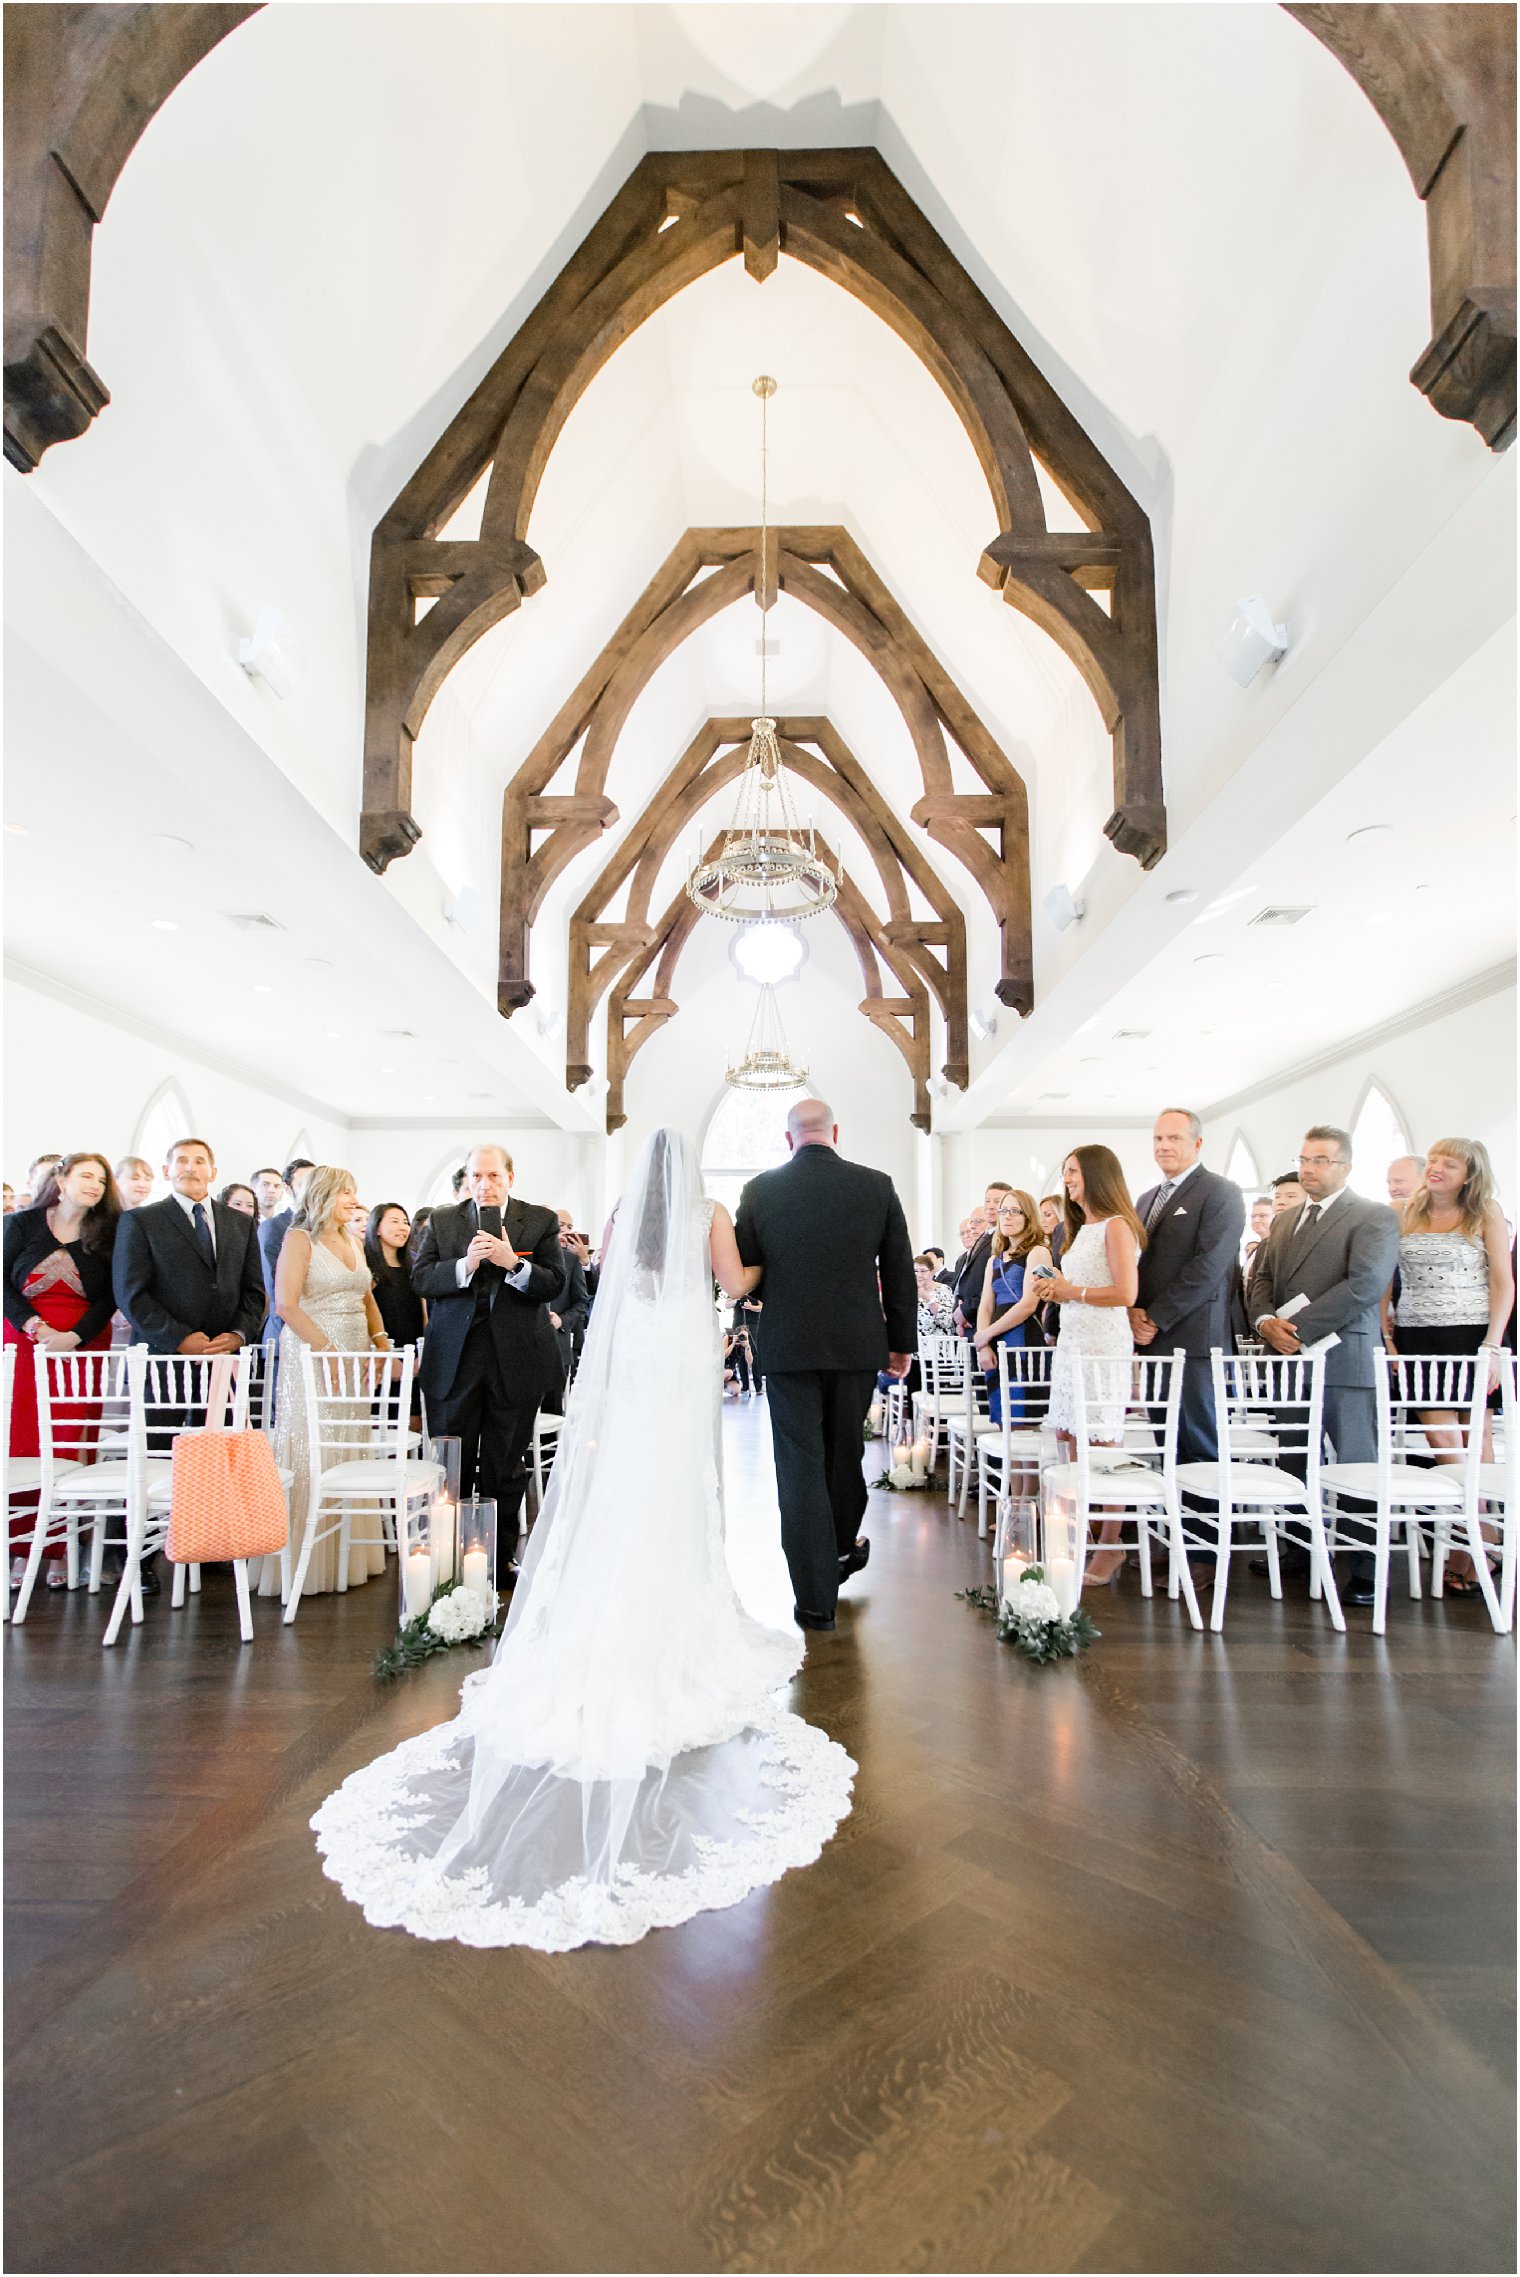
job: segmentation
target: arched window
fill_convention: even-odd
[[[458,1169],[464,1164],[469,1150],[467,1143],[462,1143],[450,1151],[440,1164],[424,1196],[424,1201],[434,1208],[452,1206],[460,1197],[454,1192],[453,1179]]]
[[[776,1166],[788,1159],[785,1137],[786,1116],[794,1099],[803,1095],[800,1085],[795,1092],[757,1093],[726,1087],[708,1124],[702,1150],[703,1177],[708,1193],[735,1212],[745,1182],[758,1172]]]
[[[205,1136],[197,1132],[192,1113],[177,1083],[171,1079],[159,1087],[146,1104],[139,1119],[130,1151],[143,1157],[153,1168],[155,1175],[154,1199],[161,1198],[163,1191],[162,1169],[170,1146],[188,1136]]]
[[[1353,1167],[1349,1184],[1361,1195],[1381,1202],[1387,1200],[1386,1175],[1388,1165],[1398,1157],[1412,1152],[1403,1119],[1382,1087],[1373,1079],[1368,1084],[1352,1128]]]
[[[1262,1184],[1258,1163],[1250,1146],[1243,1134],[1237,1132],[1225,1170],[1225,1176],[1239,1186],[1247,1195],[1258,1191]]]
[[[319,1160],[314,1144],[308,1132],[303,1128],[289,1144],[280,1167],[283,1168],[285,1162],[304,1160],[315,1162]]]

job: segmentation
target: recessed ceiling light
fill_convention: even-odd
[[[17,822],[10,822],[5,825],[6,834],[21,836],[30,835],[29,829]]]
[[[174,921],[160,919],[151,921],[152,928],[168,932],[179,930],[178,924]]]
[[[435,1099],[436,1095],[432,1094],[422,1094],[421,1096],[423,1103],[433,1103]]]
[[[1167,903],[1175,905],[1186,905],[1197,901],[1200,897],[1197,889],[1176,889],[1166,894],[1165,898]]]
[[[153,833],[149,841],[161,851],[176,856],[192,854],[195,850],[192,842],[180,836],[162,833]]]
[[[341,1040],[341,1032],[337,1031],[324,1031],[324,1035],[327,1040]]]
[[[395,1072],[394,1066],[383,1066],[379,1068],[378,1072],[386,1074],[391,1074]]]
[[[1350,845],[1362,841],[1367,841],[1393,834],[1395,826],[1387,823],[1376,823],[1371,825],[1361,826],[1347,834],[1346,843]]]
[[[265,994],[272,993],[273,989],[271,984],[253,984],[253,992]]]
[[[1370,926],[1380,926],[1393,922],[1396,913],[1389,911],[1380,911],[1368,914],[1364,922]]]

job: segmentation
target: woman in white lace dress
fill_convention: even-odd
[[[313,1170],[280,1250],[275,1279],[275,1309],[281,1321],[274,1440],[276,1463],[294,1473],[289,1499],[292,1529],[291,1561],[298,1557],[310,1492],[312,1431],[306,1411],[300,1355],[303,1344],[315,1350],[390,1350],[390,1341],[374,1298],[372,1276],[352,1221],[361,1214],[352,1173],[325,1165]],[[334,1591],[338,1580],[339,1537],[336,1531],[315,1547],[303,1586],[303,1596]],[[385,1569],[385,1551],[379,1540],[351,1544],[347,1587],[354,1588]],[[264,1560],[257,1587],[261,1597],[280,1593],[280,1560],[272,1555]],[[379,1535],[379,1505],[372,1512],[355,1505],[351,1527],[354,1535]],[[355,1427],[360,1446],[365,1435]]]
[[[839,1746],[783,1708],[778,1693],[802,1660],[803,1640],[760,1623],[739,1602],[726,1555],[719,1434],[721,1389],[713,1279],[736,1301],[760,1276],[740,1262],[729,1213],[705,1200],[696,1153],[676,1131],[658,1130],[645,1145],[605,1248],[598,1292],[542,1515],[532,1533],[494,1664],[465,1681],[460,1715],[353,1774],[312,1819],[327,1872],[376,1926],[399,1926],[420,1937],[563,1951],[590,1942],[621,1944],[739,1899],[816,1856],[848,1810],[853,1763]]]
[[[1128,1310],[1138,1302],[1138,1260],[1145,1238],[1116,1156],[1104,1145],[1083,1145],[1067,1156],[1061,1173],[1066,1194],[1066,1235],[1059,1272],[1041,1282],[1046,1297],[1062,1307],[1059,1340],[1053,1365],[1047,1422],[1061,1434],[1069,1454],[1075,1445],[1075,1368],[1084,1357],[1127,1359],[1134,1349]],[[1122,1403],[1089,1403],[1087,1413],[1091,1444],[1118,1445],[1123,1438],[1124,1410]],[[1125,1559],[1121,1549],[1096,1551],[1084,1574],[1084,1586],[1105,1584],[1115,1578]],[[1104,1520],[1098,1540],[1107,1544],[1117,1538],[1119,1520]]]

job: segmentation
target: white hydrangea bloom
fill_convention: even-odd
[[[1061,1617],[1059,1601],[1053,1589],[1045,1583],[1024,1579],[1011,1600],[1011,1609],[1015,1618],[1021,1622],[1042,1626],[1057,1622]]]

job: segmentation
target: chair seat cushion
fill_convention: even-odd
[[[89,1466],[68,1465],[68,1477],[59,1479],[58,1497],[71,1501],[92,1500],[126,1501],[128,1489],[128,1466],[122,1461]],[[172,1473],[172,1462],[154,1458],[143,1465],[142,1474],[148,1495],[167,1492]]]
[[[1164,1506],[1165,1490],[1161,1474],[1148,1468],[1129,1470],[1090,1471],[1089,1484],[1094,1505],[1119,1502],[1129,1504]],[[1075,1495],[1078,1483],[1078,1467],[1074,1462],[1054,1466],[1043,1474],[1057,1492]]]
[[[1257,1506],[1303,1506],[1305,1499],[1305,1484],[1286,1472],[1264,1463],[1253,1462],[1235,1469],[1233,1480],[1233,1502],[1235,1507]],[[1223,1466],[1217,1463],[1187,1463],[1178,1465],[1175,1476],[1180,1489],[1217,1502],[1222,1496]]]
[[[1506,1500],[1510,1490],[1508,1465],[1500,1463],[1484,1463],[1479,1465],[1479,1489],[1482,1496],[1488,1499]]]
[[[38,1488],[42,1474],[41,1459],[34,1457],[11,1457],[6,1460],[5,1467],[6,1490],[8,1495],[32,1492]],[[61,1477],[72,1472],[81,1466],[69,1461],[57,1461],[54,1465],[54,1476]]]
[[[1389,1473],[1393,1499],[1400,1503],[1461,1505],[1463,1497],[1459,1466],[1447,1466],[1449,1476],[1443,1479],[1440,1469],[1394,1464]],[[1340,1463],[1322,1466],[1320,1476],[1323,1488],[1374,1501],[1378,1500],[1380,1472],[1377,1463]]]
[[[1248,1427],[1235,1429],[1231,1435],[1230,1443],[1232,1455],[1236,1457],[1273,1457],[1277,1452],[1277,1440],[1271,1433]]]
[[[388,1460],[355,1458],[324,1467],[318,1476],[321,1492],[357,1493],[368,1492],[391,1494],[399,1492],[418,1493],[442,1480],[444,1473],[441,1464],[417,1461],[398,1463]]]

